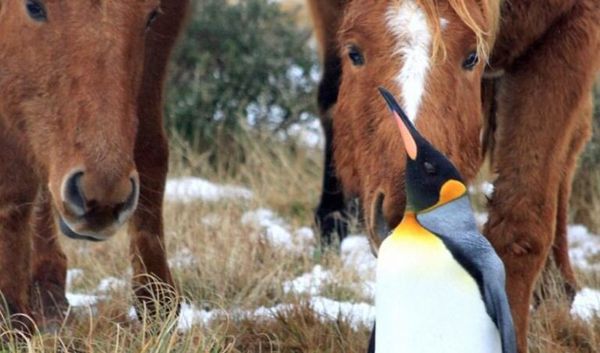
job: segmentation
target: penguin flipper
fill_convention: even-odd
[[[482,286],[480,286],[487,311],[494,321],[499,331],[502,344],[502,353],[517,353],[516,339],[510,306],[505,291],[505,275],[504,268],[500,260],[494,252],[494,254],[501,265],[500,270],[492,273],[493,278],[489,275],[483,275]]]
[[[487,239],[479,232],[468,197],[467,195],[438,207],[430,211],[418,214],[417,219],[421,226],[437,235],[461,265],[475,280],[478,286],[488,314],[495,324],[499,331],[502,344],[502,353],[517,353],[516,341],[512,316],[505,289],[505,274],[504,265]]]

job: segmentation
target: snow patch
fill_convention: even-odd
[[[282,226],[286,223],[270,209],[260,208],[253,211],[249,211],[243,214],[241,220],[242,224],[255,226],[258,227],[267,227],[275,225]]]
[[[114,277],[106,277],[101,280],[97,287],[97,292],[104,293],[121,289],[127,287],[128,283],[127,281]]]
[[[67,288],[71,288],[74,282],[82,278],[84,273],[85,272],[81,269],[77,268],[67,269],[66,280],[66,286]]]
[[[469,186],[469,193],[472,194],[481,194],[487,197],[487,198],[491,198],[493,194],[494,188],[494,187],[493,183],[486,181],[485,181],[478,185],[473,185]]]
[[[596,271],[600,271],[600,260],[592,261],[592,258],[600,259],[600,236],[594,235],[590,233],[585,226],[579,225],[569,225],[567,231],[569,243],[569,252],[572,263],[577,267],[583,270]]]
[[[243,187],[230,185],[221,185],[196,177],[182,177],[184,178],[169,179],[166,184],[165,199],[172,202],[182,202],[186,203],[198,200],[212,202],[224,199],[243,199],[245,200],[253,198],[253,193],[248,189]]]
[[[243,214],[241,220],[242,224],[254,227],[261,231],[261,237],[271,245],[289,251],[297,253],[303,253],[311,249],[315,241],[314,233],[309,228],[305,227],[299,229],[294,232],[290,232],[290,226],[282,219],[271,210],[262,208],[256,210],[247,212]]]
[[[357,329],[361,326],[366,326],[370,327],[373,323],[375,319],[375,306],[365,303],[340,302],[324,297],[313,297],[310,302],[311,306],[315,312],[330,320],[335,320],[340,317],[346,318],[354,329]]]
[[[262,307],[252,310],[229,310],[231,311],[217,310],[209,311],[197,309],[194,304],[183,303],[177,325],[178,330],[182,331],[186,331],[199,324],[206,325],[210,324],[212,320],[220,316],[227,316],[235,319],[239,318],[258,319],[273,319],[280,315],[293,310],[299,306],[296,304],[281,304],[271,307]],[[353,328],[357,329],[362,326],[371,326],[375,318],[375,309],[372,305],[365,303],[339,302],[328,298],[316,296],[310,299],[308,303],[309,307],[323,320],[335,321],[339,318],[345,318]]]
[[[211,311],[201,310],[197,309],[195,305],[185,302],[181,304],[179,317],[178,318],[177,328],[181,331],[186,331],[190,329],[194,325],[198,324],[202,324],[206,325],[215,317],[216,313],[215,311]]]
[[[474,212],[475,221],[479,227],[483,227],[488,220],[489,216],[490,215],[486,212]]]
[[[341,244],[341,257],[343,262],[346,267],[354,268],[363,278],[374,278],[376,267],[376,259],[371,250],[368,238],[364,235],[350,235],[344,239]]]
[[[486,197],[491,198],[493,194],[494,189],[494,185],[492,183],[485,181],[487,182],[483,182],[480,186],[480,190]]]
[[[584,320],[590,320],[596,317],[600,317],[600,290],[593,289],[589,288],[584,288],[577,294],[572,305],[571,311],[571,315],[576,316]]]
[[[290,126],[287,130],[287,134],[295,139],[303,146],[311,148],[324,149],[324,133],[322,129],[321,124],[319,119],[312,119],[312,121],[308,123],[294,124]]]
[[[311,228],[307,227],[302,227],[294,231],[295,238],[301,243],[306,244],[313,244],[316,238],[314,232]]]
[[[375,309],[372,305],[365,303],[342,302],[319,296],[313,296],[308,303],[309,307],[323,320],[334,321],[341,317],[347,320],[355,330],[362,326],[371,326],[375,318]],[[280,304],[273,307],[261,307],[251,312],[242,312],[242,316],[267,319],[272,319],[281,314],[295,309],[298,305],[294,304]]]
[[[372,298],[375,296],[375,276],[377,261],[371,250],[368,238],[364,235],[350,235],[343,240],[341,244],[341,257],[343,262],[346,267],[355,269],[364,282],[361,283],[363,295]]]
[[[178,250],[177,250],[175,254],[168,260],[169,266],[173,268],[188,268],[193,267],[197,265],[197,261],[195,257],[192,253],[188,248],[183,248]]]
[[[66,295],[69,305],[73,307],[92,306],[96,305],[100,298],[98,296],[94,295],[78,293],[73,293],[67,292]]]
[[[324,270],[321,265],[315,265],[310,273],[306,273],[293,280],[284,282],[283,287],[285,293],[304,294],[309,294],[313,296],[320,294],[321,289],[324,284],[333,280],[333,274],[328,270]]]

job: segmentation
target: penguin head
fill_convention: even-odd
[[[467,189],[460,174],[451,161],[429,143],[416,129],[390,92],[383,88],[379,88],[391,111],[399,128],[407,158],[405,176],[406,198],[407,196],[406,210],[418,213],[444,204],[461,197],[466,193]]]

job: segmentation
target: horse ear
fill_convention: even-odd
[[[383,206],[385,195],[382,191],[377,191],[374,200],[371,205],[369,216],[368,224],[369,224],[368,228],[369,236],[371,240],[371,244],[374,251],[376,253],[379,246],[384,239],[390,234],[391,230],[387,222],[383,212]]]

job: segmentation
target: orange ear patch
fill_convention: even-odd
[[[447,180],[443,185],[440,191],[440,198],[436,205],[441,205],[451,201],[460,197],[465,194],[466,190],[466,186],[462,183],[456,180]]]
[[[393,113],[396,119],[396,121],[400,130],[405,149],[408,155],[412,160],[416,160],[417,156],[417,148],[416,143],[410,132],[402,120],[395,111]]]

